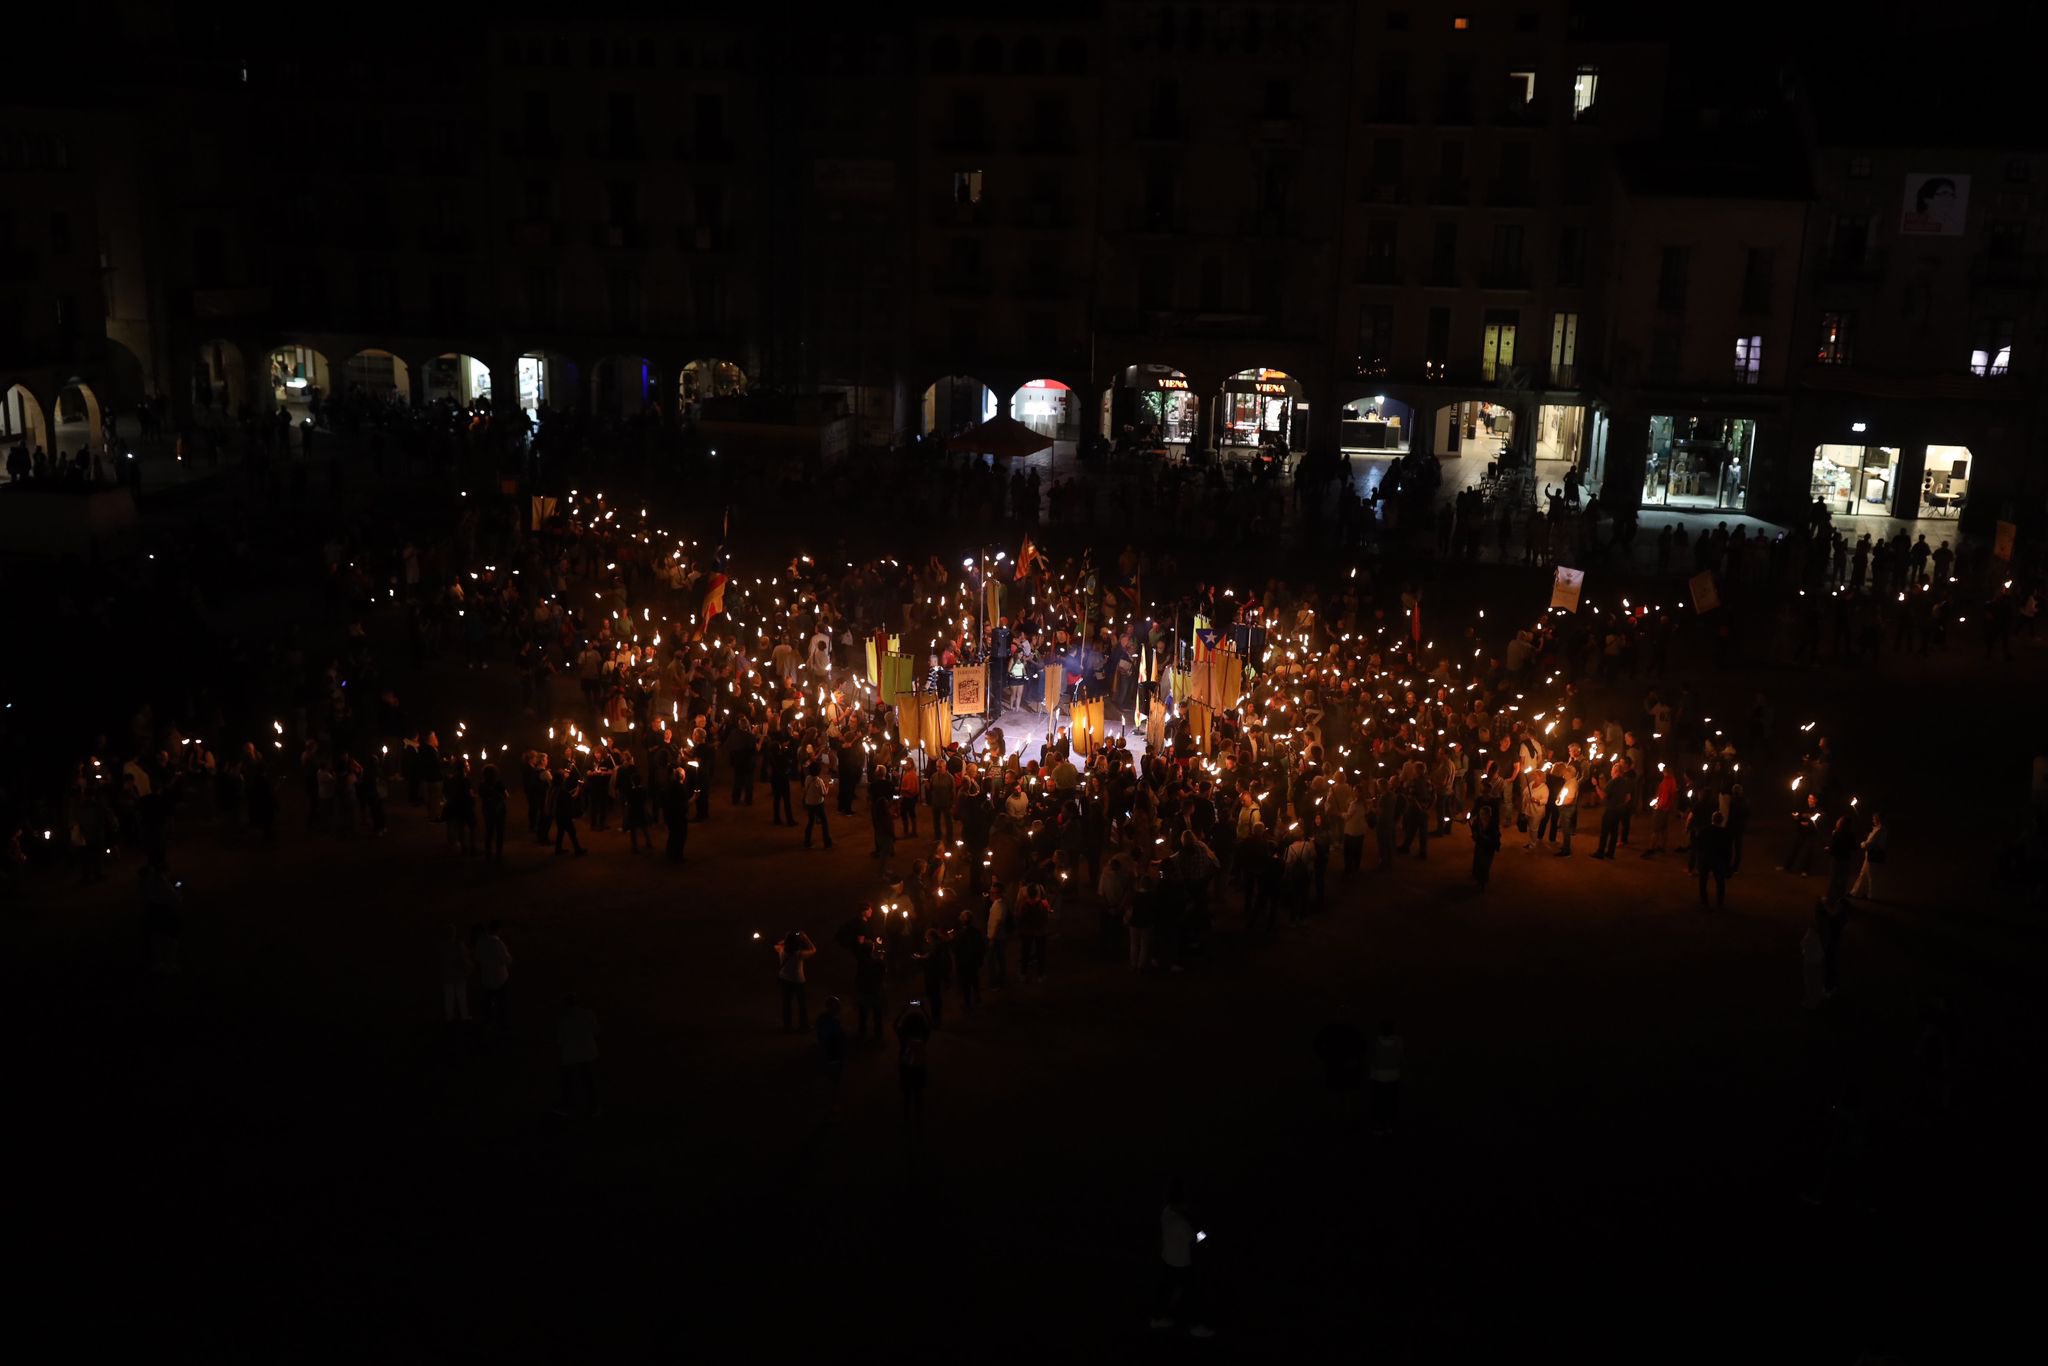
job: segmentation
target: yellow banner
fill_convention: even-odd
[[[953,672],[952,705],[954,714],[964,716],[978,716],[986,714],[989,682],[987,665],[956,667]]]

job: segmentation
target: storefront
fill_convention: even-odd
[[[447,401],[463,407],[480,402],[488,406],[492,392],[492,378],[489,368],[471,356],[453,353],[441,355],[426,364],[424,396],[428,402]]]
[[[1113,443],[1127,436],[1133,441],[1155,441],[1167,445],[1190,445],[1199,439],[1199,398],[1186,375],[1168,365],[1140,364],[1126,367],[1121,382],[1104,392],[1102,403],[1102,435]]]
[[[1896,447],[1825,444],[1815,447],[1809,494],[1811,501],[1819,503],[1833,516],[1893,516],[1898,488],[1900,450]]]
[[[1414,411],[1406,404],[1383,395],[1355,399],[1343,407],[1340,435],[1340,450],[1349,453],[1397,453],[1407,450]]]
[[[1919,517],[1958,518],[1967,498],[1971,468],[1974,462],[1968,446],[1931,444],[1926,447],[1917,510]]]
[[[737,364],[719,359],[706,359],[689,363],[682,370],[679,381],[679,397],[684,404],[699,403],[709,399],[741,396],[747,392],[748,380],[743,370]]]
[[[1261,368],[1241,371],[1227,379],[1221,393],[1220,417],[1216,436],[1217,444],[1252,448],[1275,442],[1287,450],[1306,450],[1306,407],[1301,384],[1283,371]]]
[[[325,361],[317,352],[300,345],[288,345],[275,349],[271,355],[271,372],[275,401],[280,404],[306,404],[315,390],[326,391]]]
[[[1753,419],[1682,415],[1657,415],[1650,418],[1641,505],[1685,510],[1740,512],[1746,508],[1755,455],[1756,423]]]
[[[923,432],[941,437],[955,436],[994,417],[998,409],[994,392],[972,376],[951,375],[940,379],[927,388],[922,399]]]
[[[1481,401],[1465,401],[1438,408],[1432,416],[1432,449],[1438,456],[1470,458],[1486,462],[1498,462],[1514,445],[1516,433],[1515,411],[1504,405]]]
[[[1027,382],[1012,397],[1012,416],[1036,434],[1054,441],[1072,441],[1076,439],[1077,411],[1073,393],[1067,385],[1057,380],[1040,379]]]

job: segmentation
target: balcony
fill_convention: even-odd
[[[1019,152],[1031,156],[1070,156],[1078,149],[1078,138],[1070,127],[1054,124],[1032,124],[1017,128],[1015,139]]]
[[[1439,206],[1462,206],[1468,203],[1470,193],[1469,182],[1462,178],[1438,178],[1430,187],[1429,203]]]
[[[528,128],[523,130],[506,132],[501,139],[505,151],[508,155],[529,160],[553,159],[561,154],[559,141],[551,130],[536,128]]]
[[[1365,188],[1364,202],[1393,205],[1406,203],[1412,191],[1408,182],[1400,177],[1387,177],[1369,176]]]
[[[960,200],[949,195],[939,196],[932,204],[931,223],[937,227],[971,228],[992,226],[996,220],[996,205],[993,197],[985,194],[978,200]]]
[[[1180,141],[1188,136],[1187,119],[1177,111],[1155,111],[1134,117],[1133,135],[1137,140],[1156,141]]]
[[[1353,275],[1354,284],[1364,286],[1393,286],[1401,283],[1397,259],[1390,254],[1383,256],[1368,256],[1355,263]]]
[[[990,131],[986,125],[981,123],[960,123],[951,125],[939,133],[936,144],[938,150],[947,153],[979,153],[991,150],[993,141]]]
[[[1494,112],[1494,121],[1499,127],[1534,128],[1542,126],[1547,122],[1543,107],[1538,101],[1511,94],[1500,102]]]
[[[933,273],[932,293],[940,297],[949,298],[976,298],[988,296],[990,285],[986,271],[947,268]]]
[[[1298,144],[1301,139],[1301,120],[1291,117],[1268,117],[1260,118],[1257,125],[1257,141],[1266,144]]]
[[[1033,301],[1056,302],[1072,299],[1076,292],[1075,285],[1066,272],[1056,267],[1043,270],[1022,270],[1013,278],[1011,292],[1017,298]]]
[[[1549,386],[1554,389],[1575,389],[1580,387],[1580,371],[1578,366],[1569,364],[1552,367],[1549,376]]]
[[[677,228],[676,239],[679,250],[692,253],[710,253],[727,251],[732,248],[732,231],[724,225],[710,224],[686,224]]]
[[[1294,224],[1292,218],[1284,210],[1267,208],[1249,208],[1241,211],[1239,221],[1239,231],[1243,236],[1261,238],[1278,238],[1292,235]]]
[[[1424,284],[1426,288],[1461,288],[1464,284],[1455,262],[1434,261],[1431,265],[1425,277]]]
[[[549,219],[524,219],[513,222],[510,233],[511,244],[515,247],[527,249],[551,249],[560,245],[561,237],[559,224]]]
[[[194,288],[191,298],[193,316],[198,319],[220,319],[259,316],[270,311],[272,296],[267,287]]]
[[[475,246],[475,234],[466,226],[439,227],[428,226],[420,228],[418,236],[421,248],[429,253],[452,254],[461,254],[471,252]]]
[[[1492,264],[1481,271],[1481,287],[1488,290],[1511,291],[1522,291],[1530,288],[1530,273],[1526,265],[1510,265]]]
[[[1141,206],[1130,209],[1126,216],[1126,231],[1141,234],[1163,234],[1184,232],[1186,228],[1186,213],[1178,208],[1169,208]]]
[[[1439,125],[1456,126],[1471,126],[1474,121],[1474,103],[1469,94],[1458,92],[1444,92],[1437,101],[1436,121]]]
[[[627,160],[637,160],[645,156],[644,140],[636,133],[591,133],[586,141],[588,156],[594,159]]]
[[[679,137],[675,143],[675,155],[678,160],[700,163],[729,163],[735,158],[736,150],[733,141],[721,132],[702,132],[692,136]]]
[[[1405,93],[1382,92],[1369,107],[1368,122],[1383,125],[1406,125],[1414,122],[1414,105]]]
[[[1526,178],[1495,180],[1488,188],[1487,199],[1489,206],[1500,208],[1533,206],[1536,199],[1536,190],[1533,180]]]
[[[2028,288],[2040,285],[2043,278],[2043,255],[2010,254],[1996,255],[1986,253],[1973,258],[1970,267],[1970,279],[1973,286],[1989,288]]]
[[[1025,200],[1015,205],[1010,216],[1012,226],[1020,230],[1067,231],[1074,227],[1075,215],[1071,206],[1065,203],[1040,200]]]
[[[644,228],[636,224],[601,224],[592,226],[591,241],[593,247],[602,250],[640,249],[646,246],[646,234]]]
[[[1884,275],[1885,255],[1879,252],[1866,252],[1861,254],[1841,253],[1829,253],[1817,264],[1816,274],[1822,281],[1841,284],[1874,283]]]

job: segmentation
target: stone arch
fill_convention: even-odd
[[[272,347],[269,358],[269,379],[272,403],[278,405],[310,404],[313,393],[317,390],[322,396],[334,393],[334,367],[323,349],[301,340],[288,339]]]
[[[736,362],[716,357],[703,357],[684,364],[678,379],[678,396],[684,404],[700,403],[708,399],[744,396],[748,391],[749,379],[744,369]]]
[[[60,452],[68,453],[83,449],[102,449],[106,440],[105,413],[98,394],[92,385],[81,377],[73,376],[59,389],[53,408],[50,432],[52,440],[49,448],[53,458]]]
[[[201,343],[195,350],[191,384],[194,407],[201,410],[223,408],[226,414],[233,414],[250,402],[247,362],[243,349],[234,341],[223,338],[215,338]]]
[[[937,377],[921,391],[918,431],[923,434],[949,437],[986,420],[1000,410],[996,391],[976,376],[962,374],[948,374]]]
[[[43,403],[29,387],[16,382],[0,395],[0,445],[10,449],[19,444],[32,451],[39,447],[47,451],[51,449],[50,430]]]
[[[418,402],[427,403],[446,401],[465,408],[479,402],[490,408],[493,396],[494,380],[492,369],[472,353],[449,350],[430,357],[420,368]]]
[[[1135,434],[1156,427],[1165,445],[1193,445],[1200,441],[1204,384],[1177,365],[1165,362],[1136,362],[1113,372],[1099,393],[1096,425],[1103,437],[1113,442],[1128,428]]]
[[[412,402],[414,388],[412,370],[406,361],[395,352],[378,347],[365,347],[351,355],[341,364],[341,392],[352,395],[360,391],[370,398],[405,403]]]
[[[589,398],[593,411],[615,416],[635,416],[658,404],[661,396],[656,378],[659,370],[654,361],[644,356],[624,354],[608,354],[599,357],[591,366]]]

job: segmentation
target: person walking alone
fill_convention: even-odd
[[[822,837],[824,848],[831,849],[832,841],[826,814],[827,787],[821,763],[813,761],[806,768],[802,796],[806,814],[803,842],[806,849],[812,848],[812,833],[815,828]]]
[[[1850,896],[1873,902],[1877,901],[1874,867],[1886,861],[1888,849],[1888,833],[1881,814],[1872,812],[1870,828],[1860,843],[1862,858],[1861,870],[1848,892]]]
[[[1485,891],[1489,883],[1491,867],[1501,847],[1501,838],[1493,807],[1481,806],[1476,811],[1469,829],[1473,845],[1472,877],[1480,891]]]
[[[803,932],[793,930],[778,940],[774,945],[778,960],[778,981],[780,989],[782,1025],[784,1031],[808,1031],[810,1023],[807,1001],[804,960],[816,955],[816,948]]]
[[[450,924],[441,952],[444,1018],[449,1023],[467,1023],[472,1021],[468,998],[471,958],[468,946],[464,942],[459,928]]]

